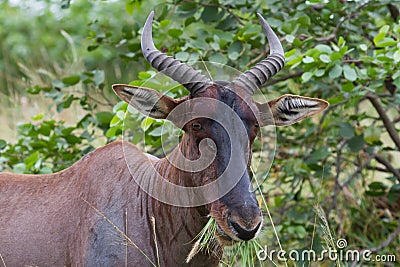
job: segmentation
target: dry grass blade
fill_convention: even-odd
[[[155,218],[153,215],[151,218],[153,234],[154,236],[154,243],[156,248],[156,252],[157,262],[159,267],[161,266],[160,263],[158,247],[156,231],[156,226],[155,228],[156,224]]]
[[[202,250],[207,250],[205,251],[211,252],[213,247],[213,241],[214,243],[216,238],[215,235],[217,225],[215,221],[211,216],[209,220],[207,223],[199,233],[194,239],[196,241],[188,255],[186,259],[186,263],[189,263],[194,256],[199,252]]]
[[[99,210],[90,203],[85,199],[81,197],[82,200],[86,203],[94,210],[116,230],[127,242],[127,244],[132,246],[138,250],[142,255],[144,255],[147,260],[155,267],[157,267],[157,265],[146,255],[144,251],[137,246],[137,244],[132,241],[125,233],[108,218]]]
[[[329,224],[324,211],[317,203],[314,207],[315,210],[318,216],[321,220],[322,222],[321,227],[324,234],[323,235],[325,242],[329,248],[327,249],[335,251],[336,249],[336,243],[334,238],[330,230]],[[336,266],[341,266],[339,259],[336,259]]]
[[[4,260],[1,254],[0,253],[0,258],[2,263],[4,267],[6,267],[5,261]]]
[[[256,177],[255,175],[255,181],[257,185],[256,191],[257,189],[260,193],[261,198],[267,212],[269,220],[270,220],[272,227],[274,231],[275,236],[279,246],[280,250],[283,251],[283,250],[278,234],[274,223],[266,201],[261,189],[260,190],[260,185]],[[273,259],[270,259],[272,263],[276,266],[277,266],[277,264],[273,262]],[[288,266],[286,261],[285,260],[285,265],[286,267]]]

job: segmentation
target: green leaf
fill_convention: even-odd
[[[346,84],[342,85],[342,90],[345,92],[351,92],[354,88],[354,84],[351,82],[347,82]]]
[[[4,149],[7,145],[7,142],[5,140],[1,139],[0,140],[0,150]]]
[[[338,46],[340,47],[345,44],[345,41],[343,37],[341,35],[338,40]]]
[[[81,139],[74,135],[66,135],[68,136],[64,136],[64,138],[69,144],[73,145],[81,143]]]
[[[325,73],[325,69],[318,69],[318,70],[314,72],[314,76],[317,77],[322,77]]]
[[[400,62],[400,49],[398,49],[394,54],[393,56],[394,60],[396,63]]]
[[[354,128],[350,123],[346,122],[343,122],[339,123],[339,135],[347,139],[351,138],[355,136],[355,132]]]
[[[303,82],[303,83],[307,82],[312,78],[313,74],[314,73],[308,72],[304,72],[306,73],[303,73],[301,77]]]
[[[156,120],[150,117],[148,117],[146,118],[143,120],[142,120],[141,124],[141,128],[145,131],[147,131],[150,127],[155,121]]]
[[[98,88],[102,83],[103,85],[105,78],[105,74],[103,70],[95,70],[91,72],[94,74],[94,79],[93,77],[94,83]]]
[[[173,28],[168,30],[168,35],[174,38],[177,38],[182,35],[183,31],[180,29],[175,29]]]
[[[373,40],[375,45],[376,45],[384,38],[386,34],[383,32],[378,33],[376,36],[375,36]]]
[[[161,20],[159,24],[160,27],[164,28],[168,26],[171,22],[171,20],[164,19],[166,20]]]
[[[391,46],[393,46],[397,45],[397,41],[396,41],[392,38],[386,37],[388,38],[384,38],[380,40],[376,43],[376,46],[380,48]]]
[[[151,78],[152,75],[150,73],[146,72],[142,72],[144,71],[138,73],[138,78],[141,80],[146,80],[150,78]]]
[[[30,87],[25,90],[30,94],[34,94],[33,95],[40,93],[40,92],[42,88],[40,86],[37,85]]]
[[[298,21],[298,23],[302,26],[307,28],[310,25],[311,21],[309,17],[305,15],[301,16],[300,16],[297,21]]]
[[[29,170],[38,160],[39,158],[39,151],[35,151],[26,158],[25,157],[24,163],[25,161],[25,168]]]
[[[357,77],[356,71],[347,64],[343,66],[343,69],[344,77],[348,80],[353,82],[354,81],[358,78]]]
[[[287,64],[287,65],[295,67],[296,66],[301,62],[302,62],[303,56],[302,57],[301,55],[297,57],[292,60],[288,61]]]
[[[157,137],[162,135],[164,132],[163,130],[163,126],[160,126],[156,128],[147,134],[149,134],[151,136]]]
[[[335,64],[329,72],[329,78],[334,79],[340,77],[342,73],[342,68],[339,64]]]
[[[188,52],[180,51],[182,52],[178,52],[175,56],[175,58],[183,62],[186,62],[189,58],[190,54]]]
[[[302,61],[306,64],[308,64],[314,62],[314,58],[313,58],[309,56],[305,56],[307,57],[304,57]]]
[[[366,44],[360,44],[359,47],[362,51],[367,51],[368,48]]]
[[[38,121],[44,118],[44,115],[40,113],[41,114],[38,114],[32,117],[32,120]]]
[[[330,56],[331,61],[340,60],[342,59],[343,55],[339,52],[333,52]]]
[[[348,142],[348,145],[351,151],[354,152],[358,152],[363,149],[364,145],[365,145],[365,141],[364,140],[363,135],[353,136]]]
[[[205,22],[207,23],[217,21],[218,17],[218,8],[214,6],[206,6],[203,11],[201,15],[201,19]]]
[[[242,52],[243,46],[242,41],[236,40],[229,46],[228,51],[228,55],[229,59],[234,60],[235,60],[239,57],[241,50]]]
[[[209,61],[218,63],[223,64],[227,64],[228,60],[226,56],[222,54],[218,53],[216,53],[209,57]]]
[[[61,80],[63,84],[67,85],[68,86],[72,86],[78,83],[79,83],[80,79],[80,76],[78,75],[74,75],[72,76],[66,77]]]
[[[381,132],[379,128],[375,126],[370,126],[365,130],[364,135],[364,139],[367,143],[372,144],[376,143],[380,141]]]
[[[372,196],[381,196],[385,195],[387,186],[385,185],[381,182],[376,181],[374,182],[373,182],[368,185],[369,189],[370,190],[366,191],[366,194]]]
[[[65,87],[65,85],[61,80],[55,79],[57,80],[54,80],[51,82],[52,86],[57,88],[61,88]]]
[[[64,101],[63,106],[63,108],[66,109],[70,107],[73,101],[73,100],[78,99],[73,96],[75,95],[71,95]]]
[[[95,115],[96,118],[99,124],[102,126],[108,127],[114,115],[110,112],[105,111],[103,112],[97,112]]]
[[[321,54],[320,57],[319,57],[322,62],[326,63],[330,63],[331,61],[331,59],[329,55],[325,54]]]
[[[389,25],[385,25],[381,27],[379,31],[379,33],[383,33],[386,34],[389,30],[390,29]]]
[[[319,161],[324,159],[330,155],[330,152],[327,147],[320,147],[311,153],[310,157],[310,161],[307,163],[315,163]]]
[[[393,204],[397,202],[397,201],[400,197],[400,184],[394,184],[390,189],[388,195],[388,200],[389,204]]]
[[[127,1],[125,7],[126,10],[129,15],[132,15],[135,9],[135,1]]]
[[[331,54],[332,52],[332,50],[330,46],[322,44],[320,44],[316,46],[315,49],[316,49],[322,53]]]
[[[14,165],[13,166],[13,173],[21,174],[25,173],[26,169],[26,167],[24,163],[18,163]]]

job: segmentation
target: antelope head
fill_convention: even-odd
[[[153,118],[170,120],[183,129],[184,133],[179,148],[183,155],[189,160],[195,161],[207,154],[205,147],[209,147],[215,156],[210,164],[203,171],[199,171],[191,178],[198,179],[189,183],[193,186],[200,186],[221,179],[225,182],[219,183],[216,191],[221,192],[220,197],[211,201],[206,207],[217,223],[220,243],[227,244],[242,240],[246,241],[255,238],[261,229],[262,217],[260,209],[251,185],[250,174],[250,166],[252,146],[261,126],[274,125],[280,126],[289,125],[320,112],[328,106],[327,102],[319,99],[290,95],[284,95],[266,103],[258,103],[253,100],[253,93],[284,67],[284,52],[280,41],[262,16],[258,14],[259,18],[268,40],[270,47],[270,55],[232,81],[213,81],[197,70],[159,51],[154,45],[152,37],[152,23],[154,14],[152,11],[144,26],[141,42],[143,54],[148,62],[154,67],[182,85],[190,92],[189,96],[178,99],[174,99],[150,89],[136,86],[120,85],[113,85],[113,90],[124,100],[141,112]],[[177,114],[183,116],[170,116],[176,110],[180,110]],[[190,118],[182,119],[186,114]],[[190,117],[191,113],[197,116]]]

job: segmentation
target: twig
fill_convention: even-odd
[[[391,121],[387,115],[384,109],[378,100],[378,97],[372,93],[368,93],[366,96],[374,107],[378,113],[385,127],[391,138],[399,150],[400,150],[400,138],[398,133]]]
[[[266,46],[262,53],[261,53],[255,58],[249,61],[246,65],[247,67],[252,65],[260,61],[265,58],[269,50],[269,48],[270,47]]]
[[[381,167],[368,165],[365,167],[369,170],[383,172],[387,173],[391,173],[388,169]],[[400,169],[399,170],[400,172]]]
[[[266,83],[265,86],[268,86],[273,85],[282,81],[283,81],[294,78],[299,77],[304,73],[304,71],[301,71],[285,76],[272,80]]]
[[[360,165],[357,168],[349,178],[342,183],[342,185],[340,185],[341,188],[346,187],[357,175],[359,173],[363,170],[364,166],[365,168],[375,156],[375,154],[371,154],[373,155],[369,155],[369,157]]]
[[[342,140],[339,144],[337,150],[336,163],[335,161],[336,169],[336,173],[335,180],[334,191],[332,197],[332,203],[326,213],[328,217],[331,211],[336,208],[337,198],[338,193],[341,188],[339,181],[340,176],[341,172],[341,164],[342,162],[341,155],[343,147],[347,144],[347,140]]]
[[[384,165],[388,171],[392,173],[397,179],[400,183],[400,171],[393,167],[393,165],[386,159],[378,155],[375,155],[375,159],[380,163]]]
[[[390,234],[386,240],[385,240],[380,244],[376,247],[375,248],[371,248],[370,251],[374,253],[379,251],[386,247],[387,246],[396,238],[397,238],[400,233],[400,221],[398,221],[399,224],[393,233]]]

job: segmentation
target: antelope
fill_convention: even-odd
[[[158,50],[153,43],[152,33],[153,11],[145,23],[141,39],[142,52],[147,61],[156,69],[182,85],[191,93],[187,96],[175,99],[148,88],[119,84],[113,85],[113,89],[119,97],[144,114],[153,118],[170,120],[184,131],[179,144],[165,159],[148,156],[131,143],[123,141],[114,142],[93,151],[67,169],[54,174],[36,175],[0,173],[0,258],[8,267],[23,266],[186,266],[185,259],[191,249],[195,236],[205,225],[209,214],[217,221],[218,249],[238,241],[247,241],[255,238],[261,230],[263,218],[251,184],[250,175],[251,149],[260,127],[268,125],[284,126],[292,124],[322,111],[329,105],[325,100],[291,95],[284,95],[266,103],[258,103],[253,100],[253,93],[284,67],[284,51],[278,38],[261,15],[257,14],[270,46],[270,55],[231,81],[213,81],[199,71]],[[195,266],[217,266],[220,258],[214,253],[200,251],[188,265]]]

